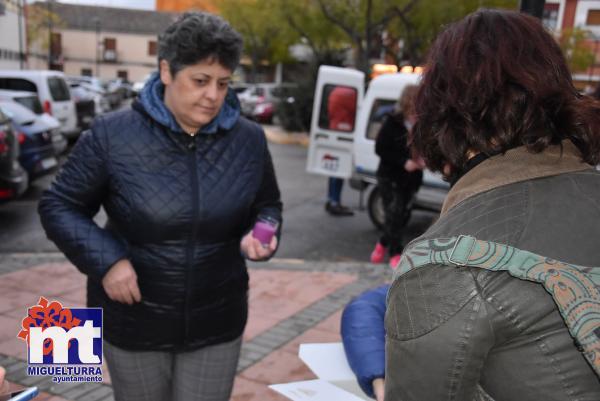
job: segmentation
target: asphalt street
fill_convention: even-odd
[[[300,145],[281,145],[272,143],[270,145],[284,204],[284,219],[282,241],[277,257],[281,259],[296,259],[308,261],[349,262],[366,262],[379,234],[368,218],[366,210],[359,210],[359,193],[346,185],[343,194],[343,202],[356,210],[353,217],[334,217],[327,214],[324,209],[327,181],[325,177],[317,176],[306,173],[305,166],[307,150]],[[27,254],[54,253],[58,251],[54,244],[47,240],[40,224],[36,209],[38,200],[43,190],[49,186],[53,177],[47,176],[34,181],[29,189],[21,199],[0,205],[0,264],[12,254]],[[407,241],[425,230],[435,217],[431,212],[414,212],[405,239]],[[106,220],[102,212],[95,218],[100,225]]]

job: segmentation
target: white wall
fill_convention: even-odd
[[[18,53],[20,51],[19,42],[19,20],[18,5],[21,1],[13,0],[5,0],[6,8],[4,15],[0,16],[0,49],[7,50]],[[20,63],[18,59],[8,59],[4,56],[0,55],[0,69],[20,69]],[[25,22],[23,17],[21,24],[22,44],[23,48],[22,51],[25,52],[26,41],[25,30]]]
[[[71,30],[61,29],[63,55],[65,59],[64,72],[68,74],[81,75],[81,68],[90,68],[93,74],[96,75],[96,50],[101,61],[104,38],[116,38],[116,49],[117,63],[99,63],[99,77],[104,78],[116,78],[118,70],[126,70],[130,81],[142,80],[146,75],[156,69],[157,57],[148,55],[148,42],[157,40],[156,35],[144,35],[109,32],[102,32],[97,36],[96,32]]]
[[[580,0],[577,5],[575,16],[574,25],[591,31],[597,38],[600,38],[600,26],[587,26],[586,21],[589,10],[600,10],[600,1],[596,0]]]

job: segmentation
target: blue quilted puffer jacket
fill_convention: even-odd
[[[341,334],[345,353],[349,364],[356,377],[361,388],[368,395],[374,398],[372,381],[377,378],[384,378],[385,372],[385,332],[384,321],[386,309],[386,298],[390,285],[386,284],[363,293],[350,302],[344,309],[341,322]]]
[[[240,336],[246,324],[248,276],[244,258],[240,251],[240,239],[249,231],[258,215],[269,215],[281,221],[282,204],[266,140],[261,127],[239,116],[239,104],[234,94],[230,92],[218,116],[195,137],[184,134],[162,102],[162,85],[155,75],[132,108],[97,118],[91,129],[82,135],[49,190],[44,193],[38,208],[43,226],[48,236],[77,268],[88,276],[88,306],[104,308],[104,338],[112,344],[128,350],[160,350],[183,351],[232,340]],[[131,306],[111,301],[103,290],[101,280],[112,265],[123,257],[129,259],[136,271],[143,302]],[[109,218],[106,227],[99,227],[92,219],[102,205]]]

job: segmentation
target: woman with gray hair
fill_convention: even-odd
[[[242,335],[247,319],[248,276],[245,259],[267,260],[277,249],[278,235],[263,243],[253,236],[251,229],[256,221],[266,217],[281,223],[282,204],[266,139],[260,126],[241,117],[237,98],[228,85],[241,57],[242,38],[220,17],[204,13],[186,13],[159,37],[159,72],[152,77],[130,109],[98,117],[90,130],[82,135],[56,179],[40,200],[39,210],[47,235],[88,278],[87,306],[104,308],[104,349],[117,401],[145,400],[229,400],[238,360]],[[106,227],[99,227],[92,218],[104,206],[108,219]]]

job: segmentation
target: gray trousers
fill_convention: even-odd
[[[103,345],[104,354],[109,370],[114,392],[114,401],[227,401],[230,397],[235,376],[242,341],[241,337],[233,341],[203,348],[195,351],[178,353],[147,351],[127,351],[114,346],[105,341]]]

